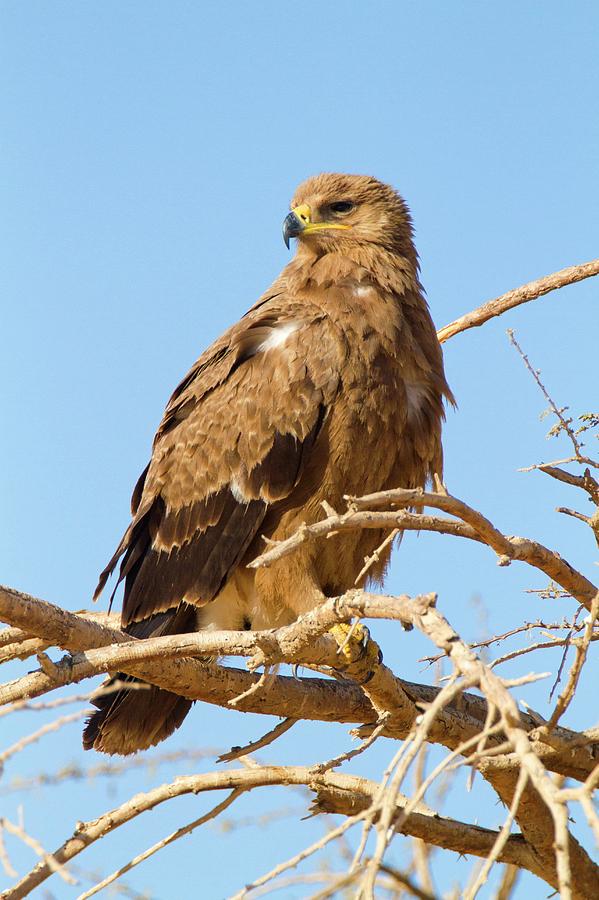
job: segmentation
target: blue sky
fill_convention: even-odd
[[[250,306],[289,258],[279,228],[297,182],[323,169],[369,173],[395,184],[412,208],[423,278],[435,321],[440,326],[508,288],[598,255],[598,7],[592,2],[417,3],[413,2],[194,3],[190,2],[10,2],[2,3],[0,47],[2,77],[0,290],[3,298],[1,369],[4,429],[0,491],[3,513],[0,580],[74,610],[88,605],[95,581],[126,524],[130,491],[147,458],[152,436],[173,386],[208,343]],[[586,281],[452,340],[445,348],[446,368],[460,407],[449,414],[445,436],[447,484],[452,492],[479,506],[503,530],[542,539],[592,576],[597,550],[582,524],[554,514],[555,505],[582,505],[565,487],[516,469],[569,452],[563,443],[546,444],[543,400],[504,336],[511,326],[557,399],[579,413],[597,408],[597,284]],[[436,536],[408,536],[395,557],[387,585],[393,591],[439,590],[443,610],[469,640],[539,616],[557,619],[574,611],[523,592],[545,582],[522,568],[498,569],[490,553]],[[206,828],[133,873],[129,882],[163,900],[190,889],[189,860],[201,858],[211,897],[220,897],[308,843],[323,826],[290,821],[276,826],[276,840],[252,828],[227,836]],[[69,833],[76,818],[92,817],[132,792],[177,774],[168,768],[107,789],[100,783],[63,792],[60,828],[48,824],[58,794],[22,797],[30,830],[51,847]],[[81,858],[81,865],[108,871],[197,813],[196,800],[164,809]],[[205,744],[228,746],[266,731],[267,721],[197,706],[168,750]],[[289,733],[266,757],[275,761],[306,763],[349,746],[345,730],[303,726]],[[398,672],[413,680],[433,678],[416,660],[430,650],[423,640],[378,623],[373,630]],[[21,755],[19,772],[56,769],[65,759],[82,761],[77,724]],[[501,815],[482,786],[447,811],[497,825]],[[382,742],[354,768],[374,775],[386,762],[392,747]],[[467,868],[447,854],[438,888],[447,889]],[[4,727],[8,741],[34,728],[38,721],[15,716]],[[566,723],[590,726],[583,692]],[[521,692],[541,711],[548,711],[545,685]],[[245,816],[278,800],[265,794],[239,808]],[[529,896],[545,896],[545,888],[531,879],[521,881]],[[12,794],[1,802],[11,816],[18,798]],[[54,885],[55,896],[73,896],[64,885]],[[32,859],[16,851],[22,872]],[[546,669],[548,657],[528,664]]]

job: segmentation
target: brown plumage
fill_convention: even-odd
[[[418,263],[407,206],[393,189],[369,177],[324,173],[305,182],[297,191],[285,224],[285,238],[298,237],[297,255],[252,309],[201,356],[172,395],[154,441],[152,456],[132,495],[132,521],[99,581],[98,595],[121,558],[119,581],[124,581],[122,624],[127,632],[140,638],[209,628],[268,628],[287,623],[328,597],[351,588],[365,560],[385,537],[379,531],[346,532],[319,544],[307,543],[295,554],[256,572],[245,567],[263,549],[262,535],[278,540],[322,516],[322,501],[342,509],[344,494],[361,494],[396,486],[417,487],[442,470],[441,426],[444,399],[453,400],[444,375],[441,351],[418,277]],[[84,734],[84,747],[125,755],[156,744],[180,725],[192,702],[154,687],[141,691],[124,691],[99,697]],[[388,552],[369,576],[381,580]]]

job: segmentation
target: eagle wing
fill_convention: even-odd
[[[264,298],[201,356],[172,395],[154,441],[151,461],[137,483],[132,499],[132,521],[108,565],[99,578],[97,597],[122,556],[118,582],[125,581],[122,625],[140,636],[145,633],[144,621],[154,634],[163,614],[188,603],[200,607],[215,598],[242,559],[270,507],[289,497],[298,483],[339,386],[345,349],[343,340],[320,308],[292,299],[282,290]]]

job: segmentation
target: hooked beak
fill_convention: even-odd
[[[285,218],[283,224],[283,237],[286,247],[289,249],[291,238],[298,237],[311,221],[311,208],[306,204],[294,208]]]
[[[303,234],[309,234],[326,230],[347,230],[351,228],[351,225],[331,222],[312,222],[312,210],[308,204],[303,204],[294,208],[285,218],[283,224],[283,239],[288,249],[290,239],[299,237]]]

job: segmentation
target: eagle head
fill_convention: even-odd
[[[291,238],[297,238],[300,248],[310,249],[320,254],[332,251],[347,250],[356,245],[377,245],[387,250],[415,259],[416,253],[413,243],[411,217],[405,201],[392,187],[370,176],[330,173],[323,173],[308,179],[299,186],[291,202],[291,210],[283,222],[283,238],[288,247]]]

